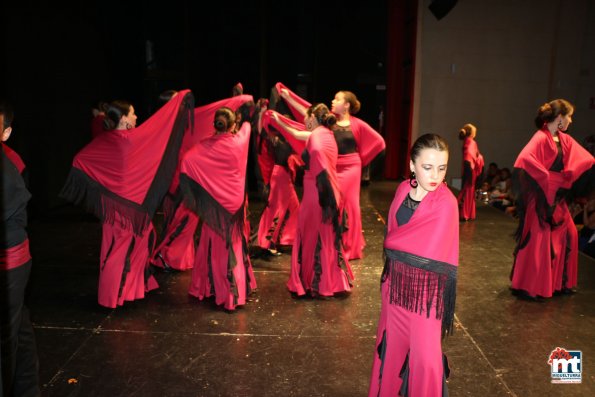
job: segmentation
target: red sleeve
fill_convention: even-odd
[[[539,130],[521,151],[515,162],[514,167],[524,169],[538,185],[541,188],[544,195],[548,194],[549,178],[549,171],[545,164],[546,160],[546,156],[545,151],[547,143],[546,138],[546,134]],[[552,204],[554,200],[554,197],[547,197],[548,204]]]
[[[269,185],[272,172],[274,165],[274,159],[269,146],[267,142],[263,142],[264,138],[259,137],[257,143],[258,141],[258,148],[257,159],[261,173],[262,178],[265,185]]]
[[[362,166],[366,166],[381,152],[385,149],[385,142],[382,136],[364,121],[351,115],[350,120],[353,134],[358,146],[358,150],[362,162]]]
[[[194,128],[192,132],[192,136],[186,137],[183,144],[182,149],[184,151],[209,136],[214,132],[213,121],[215,112],[222,107],[228,107],[235,111],[242,105],[247,102],[253,101],[253,97],[250,95],[239,95],[194,108]]]
[[[277,90],[280,97],[281,97],[281,89],[286,89],[288,92],[290,97],[301,105],[305,107],[305,108],[309,108],[312,104],[299,96],[284,85],[282,83],[278,82],[275,86]],[[295,119],[299,122],[304,123],[304,115],[302,114],[294,107],[287,101],[284,100],[287,105],[290,109]]]
[[[22,175],[24,169],[26,168],[25,164],[21,158],[18,153],[8,146],[6,144],[2,143],[2,147],[4,152],[8,158],[15,166]]]
[[[268,110],[262,115],[262,123],[264,128],[268,131],[271,126],[281,133],[286,140],[291,146],[295,153],[301,154],[306,146],[306,141],[304,141],[297,139],[291,134],[280,124],[272,117],[274,111]],[[301,131],[306,131],[305,127],[303,124],[290,119],[277,113],[278,117],[284,122],[291,127]]]

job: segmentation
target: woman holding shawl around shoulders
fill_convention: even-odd
[[[459,229],[457,201],[444,182],[448,159],[448,145],[442,137],[432,134],[426,134],[419,137],[411,148],[410,159],[411,179],[398,186],[388,214],[387,231],[384,243],[386,260],[381,282],[382,307],[378,327],[369,396],[443,396],[446,388],[445,378],[449,375],[441,351],[441,337],[452,332],[453,326],[459,247]]]
[[[477,144],[475,140],[477,129],[473,124],[465,124],[459,133],[459,139],[464,141],[463,146],[463,163],[462,186],[458,196],[460,221],[465,221],[474,220],[476,216],[475,189],[477,178],[483,173],[484,161],[483,157],[480,153]]]
[[[154,248],[155,234],[151,220],[167,191],[175,172],[180,148],[185,131],[191,127],[190,122],[194,99],[190,91],[184,90],[141,125],[136,127],[136,116],[132,105],[124,101],[114,101],[106,108],[106,131],[92,141],[75,156],[72,169],[61,193],[62,197],[77,204],[82,203],[86,209],[100,218],[103,224],[98,295],[99,305],[111,308],[121,305],[125,302],[143,298],[147,292],[159,286],[149,271],[149,259]]]
[[[178,166],[167,195],[164,200],[163,206],[165,217],[162,238],[155,251],[152,264],[167,271],[171,270],[184,271],[192,268],[195,258],[195,245],[194,236],[198,223],[198,219],[195,213],[187,208],[182,201],[182,197],[179,187],[179,176],[180,170]],[[245,104],[252,103],[253,99],[252,95],[238,95],[194,108],[194,127],[191,133],[184,136],[180,157],[180,162],[187,151],[199,142],[207,137],[207,133],[211,132],[214,113],[221,107],[226,106],[235,111]],[[167,102],[176,95],[177,91],[170,90],[161,94],[160,98],[163,102]]]
[[[245,304],[247,295],[257,286],[248,254],[245,230],[245,180],[249,141],[251,128],[249,122],[244,122],[239,130],[235,131],[235,113],[229,107],[222,107],[215,112],[214,119],[215,133],[190,149],[185,155],[181,164],[180,186],[186,207],[196,213],[200,219],[199,224],[200,238],[196,251],[189,294],[201,299],[215,295],[216,305],[223,305],[226,310],[234,310],[236,306]]]
[[[337,170],[338,184],[342,195],[344,208],[347,220],[344,226],[343,243],[347,259],[357,259],[362,257],[362,252],[365,246],[365,240],[362,232],[360,200],[361,175],[362,167],[368,165],[385,147],[385,142],[381,135],[372,128],[365,122],[353,116],[360,110],[361,105],[355,94],[349,91],[338,91],[334,97],[331,110],[337,117],[337,123],[331,128],[338,147],[338,155]],[[309,104],[279,82],[276,86],[281,97],[286,101],[297,120],[301,121]]]
[[[298,216],[298,226],[292,251],[291,272],[287,285],[289,290],[300,296],[308,293],[313,296],[331,296],[337,293],[350,291],[353,273],[343,251],[340,220],[341,216],[341,195],[337,182],[336,166],[337,162],[337,146],[330,128],[336,123],[336,118],[324,104],[316,104],[308,109],[304,120],[307,131],[297,130],[298,123],[293,124],[273,111],[272,116],[279,130],[285,133],[288,141],[295,149],[299,141],[307,141],[302,157],[306,165],[303,184],[303,195]]]
[[[535,299],[539,297],[548,298],[555,293],[572,293],[577,284],[578,260],[578,234],[568,207],[566,200],[573,196],[585,196],[594,188],[593,156],[566,133],[572,119],[574,108],[569,102],[563,99],[557,99],[540,106],[535,122],[538,130],[520,153],[514,165],[513,178],[513,189],[516,195],[515,203],[520,220],[516,235],[517,243],[511,275],[513,293],[522,298]]]

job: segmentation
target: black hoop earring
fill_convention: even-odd
[[[411,172],[411,177],[410,175],[409,183],[412,188],[416,188],[418,185],[418,183],[415,177],[415,173],[413,172]]]

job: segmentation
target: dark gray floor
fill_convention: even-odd
[[[96,304],[97,265],[101,233],[98,223],[78,210],[68,207],[32,222],[30,229],[34,266],[30,288],[30,307],[38,342],[43,395],[53,396],[366,396],[380,305],[379,281],[382,265],[383,222],[396,186],[396,182],[376,182],[362,191],[362,215],[367,243],[365,259],[352,262],[357,279],[352,293],[348,296],[326,300],[294,299],[285,288],[289,269],[289,255],[253,262],[259,287],[246,306],[233,313],[222,311],[209,302],[200,302],[186,295],[190,273],[157,274],[161,289],[152,292],[143,300],[130,303],[115,310],[103,309]],[[449,358],[452,370],[449,388],[451,396],[595,396],[595,372],[591,364],[595,358],[595,260],[580,255],[579,293],[540,302],[521,301],[510,295],[508,277],[512,261],[514,220],[497,210],[479,205],[477,221],[461,224],[461,252],[455,334],[444,342],[444,350]],[[549,352],[559,346],[582,351],[584,364],[582,385],[550,384]],[[261,204],[255,201],[250,208],[255,219],[260,214]]]

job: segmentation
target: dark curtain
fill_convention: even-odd
[[[409,150],[411,143],[411,135],[413,108],[414,82],[418,4],[417,0],[388,1],[387,74],[387,92],[385,117],[386,143],[385,177],[391,179],[403,178],[408,174]]]

